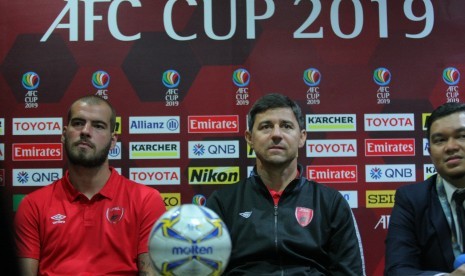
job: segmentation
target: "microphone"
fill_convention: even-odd
[[[458,256],[457,257],[454,262],[453,267],[454,265],[454,270],[456,269],[463,264],[465,264],[465,254],[462,254]]]

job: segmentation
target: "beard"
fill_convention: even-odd
[[[102,149],[94,154],[85,154],[87,153],[76,148],[73,149],[72,143],[65,137],[65,151],[68,157],[69,162],[74,165],[81,166],[87,168],[93,168],[100,167],[107,159],[111,146],[111,141],[109,141],[107,145]],[[74,144],[79,144],[82,140],[80,140]],[[96,147],[92,144],[93,148]],[[86,141],[89,143],[91,142]]]

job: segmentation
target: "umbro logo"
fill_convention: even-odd
[[[251,216],[252,212],[253,211],[249,211],[247,212],[243,212],[238,214],[244,218],[249,218]]]
[[[63,220],[67,217],[66,216],[61,214],[57,214],[51,217],[51,219],[55,221],[52,222],[52,224],[65,223],[65,220]]]

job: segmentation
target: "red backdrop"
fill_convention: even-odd
[[[361,231],[368,275],[381,275],[384,267],[384,242],[395,189],[401,185],[422,180],[434,171],[424,150],[423,129],[424,119],[433,108],[447,101],[462,101],[460,73],[464,66],[465,4],[460,0],[408,0],[392,1],[382,0],[284,1],[262,0],[201,1],[89,0],[10,1],[0,0],[0,167],[1,190],[13,215],[22,196],[63,175],[65,163],[59,143],[68,105],[78,97],[87,94],[98,94],[108,98],[116,108],[119,118],[120,145],[111,155],[111,164],[128,177],[158,189],[163,193],[167,206],[192,202],[194,195],[208,196],[215,188],[247,175],[254,162],[253,154],[248,151],[243,135],[246,125],[246,114],[252,103],[262,95],[272,92],[284,93],[299,102],[306,116],[308,143],[298,156],[309,176],[340,190],[351,204]]]

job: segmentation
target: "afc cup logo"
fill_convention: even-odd
[[[173,70],[168,70],[163,73],[162,80],[163,85],[168,88],[175,88],[179,86],[181,77],[180,78],[180,74],[177,71]]]
[[[447,67],[449,68],[444,69],[442,76],[443,80],[447,85],[452,86],[457,85],[460,80],[460,73],[456,68],[452,67]]]
[[[303,74],[303,79],[306,85],[310,87],[314,87],[319,85],[321,81],[321,74],[319,70],[315,68],[310,68],[306,70],[305,70]]]
[[[100,89],[104,89],[108,88],[110,81],[110,76],[107,72],[103,71],[100,70],[95,72],[92,77],[92,83],[95,88]]]
[[[248,85],[250,81],[250,76],[249,72],[245,69],[241,68],[242,69],[238,69],[233,72],[233,82],[236,86],[240,87],[244,87]]]
[[[38,74],[34,72],[28,72],[24,74],[23,75],[22,80],[22,84],[25,89],[30,90],[34,90],[38,88],[40,82],[40,78]]]
[[[376,84],[380,86],[388,86],[391,80],[391,74],[389,70],[385,68],[381,67],[377,69],[376,69],[373,74],[373,79]]]

